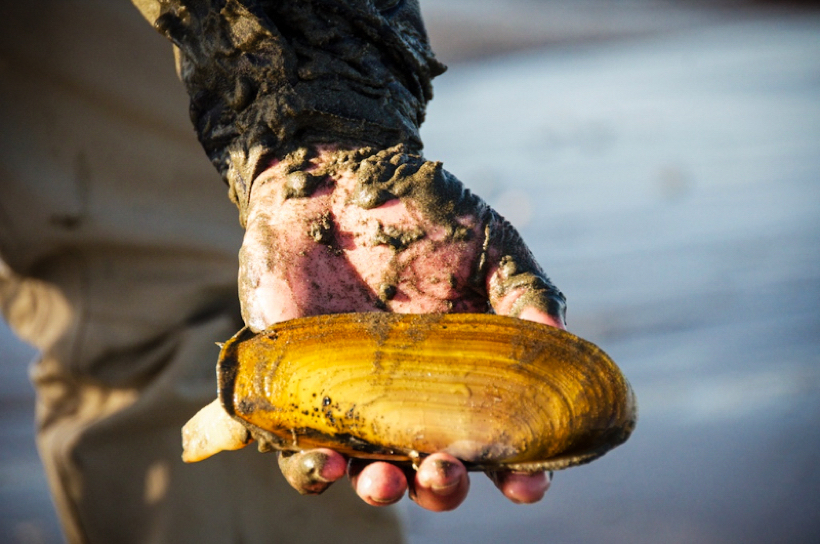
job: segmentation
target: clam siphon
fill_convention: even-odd
[[[637,408],[632,388],[613,361],[598,347],[565,331],[524,320],[488,314],[431,314],[356,313],[315,316],[282,322],[256,335],[245,328],[223,346],[218,365],[219,395],[223,409],[248,430],[263,451],[328,447],[352,457],[416,462],[420,456],[442,451],[452,454],[472,470],[556,470],[588,462],[626,441],[636,424]]]

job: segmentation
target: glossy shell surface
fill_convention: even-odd
[[[355,457],[408,461],[443,450],[462,460],[471,469],[555,470],[591,461],[626,440],[634,427],[637,413],[633,390],[614,362],[598,347],[565,331],[519,319],[486,314],[413,315],[382,313],[321,315],[284,322],[256,335],[244,329],[223,346],[218,368],[221,401],[227,412],[245,424],[260,443],[260,449],[299,450],[325,446]]]

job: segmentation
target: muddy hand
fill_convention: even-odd
[[[564,297],[551,285],[514,229],[438,164],[429,162],[398,147],[386,150],[321,148],[305,149],[274,162],[254,181],[246,216],[246,233],[240,256],[240,294],[245,322],[256,332],[277,322],[309,315],[345,312],[386,311],[412,313],[495,311],[563,328]],[[351,462],[348,473],[360,498],[373,505],[390,504],[400,499],[409,487],[411,498],[425,508],[437,511],[455,509],[467,496],[469,481],[464,465],[447,454],[436,454],[425,459],[410,480],[400,467],[384,462]],[[343,457],[329,449],[283,456],[279,463],[289,483],[302,493],[318,493],[345,474]],[[502,493],[512,501],[526,503],[540,500],[550,483],[544,474],[527,475],[502,473],[492,476]]]
[[[422,149],[419,127],[432,94],[431,79],[445,70],[430,48],[417,2],[344,1],[229,3],[206,0],[189,10],[184,2],[137,2],[150,22],[176,45],[178,71],[191,97],[189,112],[202,147],[227,184],[247,231],[240,256],[239,288],[245,322],[256,332],[285,319],[326,313],[376,311],[412,313],[493,311],[563,327],[563,299],[537,265],[514,229],[440,167],[409,152]],[[412,498],[428,509],[444,509],[456,507],[466,495],[468,483],[462,464],[453,459],[430,456],[409,483]],[[246,444],[248,436],[214,404],[192,419],[187,436],[186,459],[193,460]],[[341,475],[336,453],[296,454],[282,460],[283,472],[298,490],[315,493]],[[381,504],[397,500],[408,487],[407,478],[386,462],[349,469],[358,493],[368,502]],[[544,477],[496,477],[504,493],[518,502],[537,500],[546,488]],[[377,150],[350,145],[348,149],[307,147],[318,142],[366,142],[380,146]]]

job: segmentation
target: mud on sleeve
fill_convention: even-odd
[[[385,148],[400,144],[419,152],[422,146],[419,131],[427,103],[432,97],[431,79],[445,70],[432,54],[416,0],[163,0],[156,2],[133,0],[140,10],[179,49],[179,71],[190,97],[190,116],[204,151],[229,185],[229,192],[243,218],[253,180],[276,157],[281,157],[300,147],[328,143]]]

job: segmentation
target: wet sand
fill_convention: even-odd
[[[431,515],[405,500],[399,507],[413,543],[503,542],[746,543],[817,541],[820,535],[820,474],[815,461],[820,435],[820,133],[820,16],[810,12],[727,15],[721,12],[665,10],[636,31],[611,25],[572,34],[572,24],[560,25],[569,37],[551,35],[509,48],[519,52],[480,61],[439,41],[442,58],[464,59],[438,80],[423,132],[428,158],[437,159],[517,225],[553,281],[567,294],[569,329],[603,346],[621,366],[637,391],[642,413],[636,432],[627,444],[590,465],[557,473],[550,494],[537,506],[508,505],[483,476],[473,476],[473,491],[458,512]],[[33,395],[24,370],[33,353],[0,328],[0,461],[0,542],[61,542],[33,442]],[[456,4],[432,3],[425,11],[428,21]],[[508,157],[503,168],[492,158],[499,150]]]

